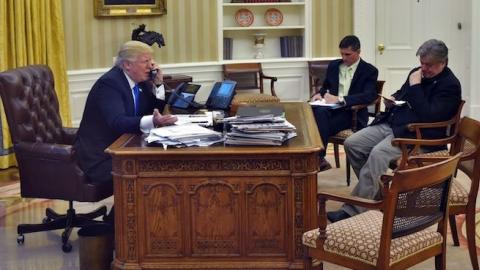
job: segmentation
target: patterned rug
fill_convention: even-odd
[[[460,246],[464,248],[467,248],[466,230],[465,215],[458,215],[456,218],[457,227],[459,231],[459,238]],[[475,226],[475,234],[477,250],[477,255],[480,255],[480,209],[476,209]]]
[[[0,219],[11,213],[22,210],[23,208],[28,207],[34,206],[36,203],[38,206],[45,207],[41,202],[50,201],[45,199],[29,199],[21,198],[20,193],[20,185],[19,182],[3,186],[0,186]],[[460,247],[467,249],[466,229],[465,222],[465,215],[458,215],[456,218],[457,223],[457,227],[460,234],[459,237]],[[476,236],[477,254],[480,254],[480,209],[477,209],[476,216]],[[329,160],[333,160],[333,151],[329,148],[327,153],[327,157]],[[342,163],[342,167],[338,169],[341,174],[344,174],[344,166]],[[345,153],[341,152],[341,156]]]

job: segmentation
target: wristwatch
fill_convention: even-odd
[[[345,101],[343,96],[339,96],[338,99],[338,103],[342,105],[345,105]]]

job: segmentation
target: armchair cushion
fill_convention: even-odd
[[[240,104],[245,103],[249,104],[264,103],[277,103],[281,101],[278,97],[265,94],[251,93],[240,93],[235,95],[232,101],[232,104]]]
[[[449,206],[466,206],[468,202],[468,197],[469,195],[467,190],[455,179],[452,182],[452,184],[449,199]]]
[[[343,130],[334,135],[332,139],[336,139],[345,140],[354,133],[352,129],[347,129]]]
[[[371,210],[350,218],[337,222],[328,225],[326,233],[327,237],[324,244],[325,251],[334,253],[375,266],[377,262],[382,226],[383,214],[379,211]],[[390,254],[390,265],[409,256],[413,256],[418,252],[428,247],[436,245],[441,245],[443,239],[441,234],[432,230],[426,229],[409,235],[392,239]],[[319,229],[314,229],[303,234],[303,244],[310,247],[316,248],[316,241],[319,235]]]

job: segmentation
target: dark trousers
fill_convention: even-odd
[[[316,121],[317,125],[321,138],[323,144],[325,149],[319,153],[320,158],[324,158],[325,156],[329,137],[334,135],[340,131],[351,127],[352,117],[352,111],[348,109],[344,108],[332,109],[328,107],[318,106],[312,106],[313,113]]]

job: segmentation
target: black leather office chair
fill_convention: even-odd
[[[0,73],[0,93],[4,107],[19,168],[21,197],[65,200],[69,202],[69,208],[66,214],[61,215],[50,209],[46,209],[46,215],[41,224],[21,224],[17,226],[18,235],[17,242],[23,245],[25,233],[53,230],[65,228],[62,234],[62,248],[63,252],[69,252],[72,247],[68,240],[72,229],[96,222],[95,218],[106,215],[105,205],[90,213],[84,214],[76,214],[72,201],[87,202],[96,202],[113,195],[113,183],[94,184],[88,179],[77,165],[72,145],[76,134],[76,129],[63,127],[59,113],[59,106],[54,87],[54,79],[53,74],[49,67],[44,65],[34,65],[7,71]]]

